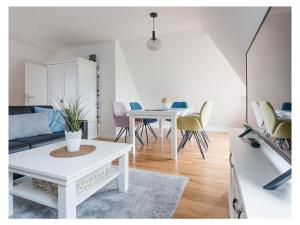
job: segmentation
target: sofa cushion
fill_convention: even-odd
[[[13,140],[16,141],[28,144],[31,147],[29,148],[34,148],[53,143],[65,140],[64,132],[59,132],[55,133],[49,134],[25,138],[20,138]]]
[[[35,112],[38,113],[46,112],[48,113],[48,117],[49,127],[52,133],[53,132],[60,132],[64,131],[65,127],[65,121],[60,111],[56,109],[52,109],[41,107],[35,107]]]
[[[14,153],[19,152],[30,149],[30,146],[28,144],[15,141],[9,141],[9,154],[13,154]]]
[[[47,113],[29,113],[31,114],[27,114],[11,115],[9,117],[9,140],[20,138],[30,137],[40,135],[46,134],[50,134],[52,133],[49,128],[48,122],[48,118]]]

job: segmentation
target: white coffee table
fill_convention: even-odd
[[[9,215],[13,215],[13,195],[15,195],[54,208],[58,209],[58,218],[76,218],[76,206],[82,202],[119,175],[119,192],[126,192],[128,189],[128,152],[132,150],[132,144],[107,142],[90,140],[82,140],[82,144],[96,145],[96,151],[86,155],[70,158],[54,158],[48,154],[53,150],[67,145],[65,141],[28,150],[9,155]],[[78,194],[76,192],[76,181],[88,175],[116,159],[119,159],[119,166],[112,167],[111,175],[103,181],[88,188]],[[16,173],[39,179],[44,180],[58,184],[58,195],[51,194],[33,187],[31,178],[17,185],[13,185],[13,173]]]

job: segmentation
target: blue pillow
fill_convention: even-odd
[[[49,126],[50,130],[54,133],[55,132],[61,132],[65,130],[65,121],[59,110],[55,109],[46,108],[40,107],[34,107],[36,113],[43,112],[47,112],[48,114]]]
[[[46,113],[31,113],[27,114],[11,115],[9,117],[9,140],[15,139],[18,138],[23,138],[36,136],[41,135],[50,134],[52,133],[48,125],[48,117]]]

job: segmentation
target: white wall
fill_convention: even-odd
[[[49,58],[51,51],[43,49],[26,44],[9,39],[9,105],[24,105],[25,103],[24,99],[25,91],[25,61],[37,63],[45,63]]]
[[[125,57],[121,46],[120,45],[119,41],[115,41],[115,101],[123,102],[128,110],[130,107],[129,102],[135,101],[140,102],[140,99],[138,94],[134,83],[132,79],[132,76],[130,71]],[[120,128],[116,128],[115,131],[115,135],[119,134]],[[126,135],[124,133],[122,136]]]
[[[116,44],[115,53],[115,88],[116,94],[115,92],[116,101],[119,101],[124,103],[129,110],[129,102],[135,101],[140,102],[140,99],[136,88],[132,78],[131,72],[129,68],[121,46],[120,45],[119,40],[114,43]]]
[[[252,125],[256,127],[256,120],[251,105],[251,101],[269,101],[275,109],[281,109],[282,103],[285,102],[291,102],[291,12],[277,13],[272,12],[279,9],[272,8],[253,44],[248,54],[248,122]]]
[[[213,7],[213,11],[211,7],[199,7],[201,21],[203,30],[208,33],[217,46],[227,59],[240,77],[244,84],[246,79],[245,68],[245,57],[246,51],[266,12],[269,7]]]
[[[192,31],[177,32],[159,36],[162,42],[162,48],[156,52],[152,52],[146,48],[146,38],[122,41],[120,42],[132,75],[132,77],[143,105],[147,107],[159,107],[162,97],[169,97],[173,100],[188,101],[189,105],[198,111],[205,100],[213,100],[215,104],[209,126],[214,127],[224,127],[241,125],[243,121],[242,113],[245,109],[242,104],[245,94],[245,86],[235,71],[222,54],[210,37],[199,30],[190,30]]]
[[[97,61],[100,66],[100,129],[99,136],[114,136],[115,133],[111,102],[115,101],[115,41],[105,41],[100,43],[91,45],[87,45],[69,49],[57,51],[51,56],[51,60],[61,60],[70,58],[79,57],[87,58],[91,54],[97,54]]]

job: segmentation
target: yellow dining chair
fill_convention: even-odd
[[[206,149],[205,143],[204,143],[200,134],[201,131],[203,130],[201,125],[197,117],[193,116],[181,116],[177,118],[177,128],[181,130],[185,130],[185,132],[181,141],[177,149],[177,152],[179,152],[185,145],[187,141],[191,139],[192,136],[194,136],[198,145],[200,151],[202,155],[203,159],[206,159],[202,150],[201,143]]]
[[[208,144],[210,141],[206,131],[205,132],[205,128],[206,128],[210,118],[213,106],[214,103],[211,101],[205,101],[202,106],[200,110],[200,113],[196,113],[194,114],[199,116],[195,117],[198,119],[202,128],[202,131],[200,133],[203,138],[204,141],[207,147],[208,147]]]
[[[273,107],[269,102],[265,101],[260,101],[259,103],[263,114],[264,122],[265,127],[267,132],[267,137],[271,137],[269,136],[275,137],[276,141],[277,144],[282,148],[285,141],[287,142],[289,150],[291,147],[291,119],[288,119],[278,118],[275,111]]]

